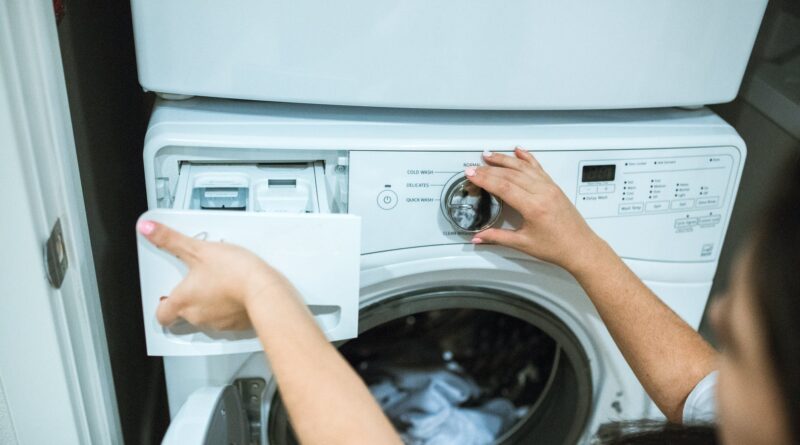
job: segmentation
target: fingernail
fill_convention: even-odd
[[[474,244],[479,244],[483,243],[483,241],[482,239],[477,237],[473,237],[471,241]]]
[[[469,167],[465,169],[465,174],[467,177],[471,177],[475,175],[476,171],[475,167]]]
[[[153,221],[145,220],[140,220],[137,224],[137,229],[140,233],[144,235],[148,235],[152,233],[155,228],[155,224]]]
[[[492,156],[492,152],[488,150],[484,150],[483,152],[483,156],[484,158],[488,158]]]

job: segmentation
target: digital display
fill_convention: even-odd
[[[581,182],[596,182],[613,181],[615,177],[616,164],[612,164],[610,165],[591,165],[583,166]]]

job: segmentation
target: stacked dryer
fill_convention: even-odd
[[[484,397],[503,397],[516,407],[516,419],[496,436],[495,443],[583,443],[606,421],[657,415],[580,286],[562,269],[504,248],[470,245],[471,234],[490,225],[514,228],[520,216],[490,195],[466,204],[455,200],[466,166],[478,164],[482,150],[506,151],[517,145],[529,147],[591,225],[665,302],[696,328],[702,318],[744,163],[745,145],[732,128],[702,105],[732,100],[737,93],[766,2],[761,0],[655,1],[639,4],[623,1],[512,1],[501,4],[408,1],[352,2],[239,0],[235,2],[132,0],[140,83],[159,95],[143,148],[149,216],[191,234],[245,245],[283,271],[298,286],[320,325],[369,383],[375,383],[375,366],[403,358],[403,347],[430,352],[419,366],[450,366],[480,383]],[[253,332],[210,333],[186,325],[161,328],[155,320],[155,305],[181,278],[182,265],[139,240],[143,309],[149,354],[163,356],[172,422],[166,440],[176,443],[245,442],[282,444],[295,442],[267,363]]]

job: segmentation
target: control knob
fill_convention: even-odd
[[[473,233],[479,232],[488,228],[495,224],[499,218],[502,208],[502,201],[485,190],[470,182],[466,176],[459,174],[450,179],[444,187],[444,192],[441,202],[441,209],[446,219],[461,231]]]

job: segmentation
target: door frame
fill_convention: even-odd
[[[0,186],[5,192],[8,206],[0,222],[0,297],[3,309],[0,313],[0,406],[8,413],[5,423],[0,422],[0,432],[20,443],[123,443],[89,236],[52,2],[48,0],[11,0],[0,2]],[[55,288],[48,283],[44,258],[44,246],[56,222],[60,220],[68,266],[61,288]]]

